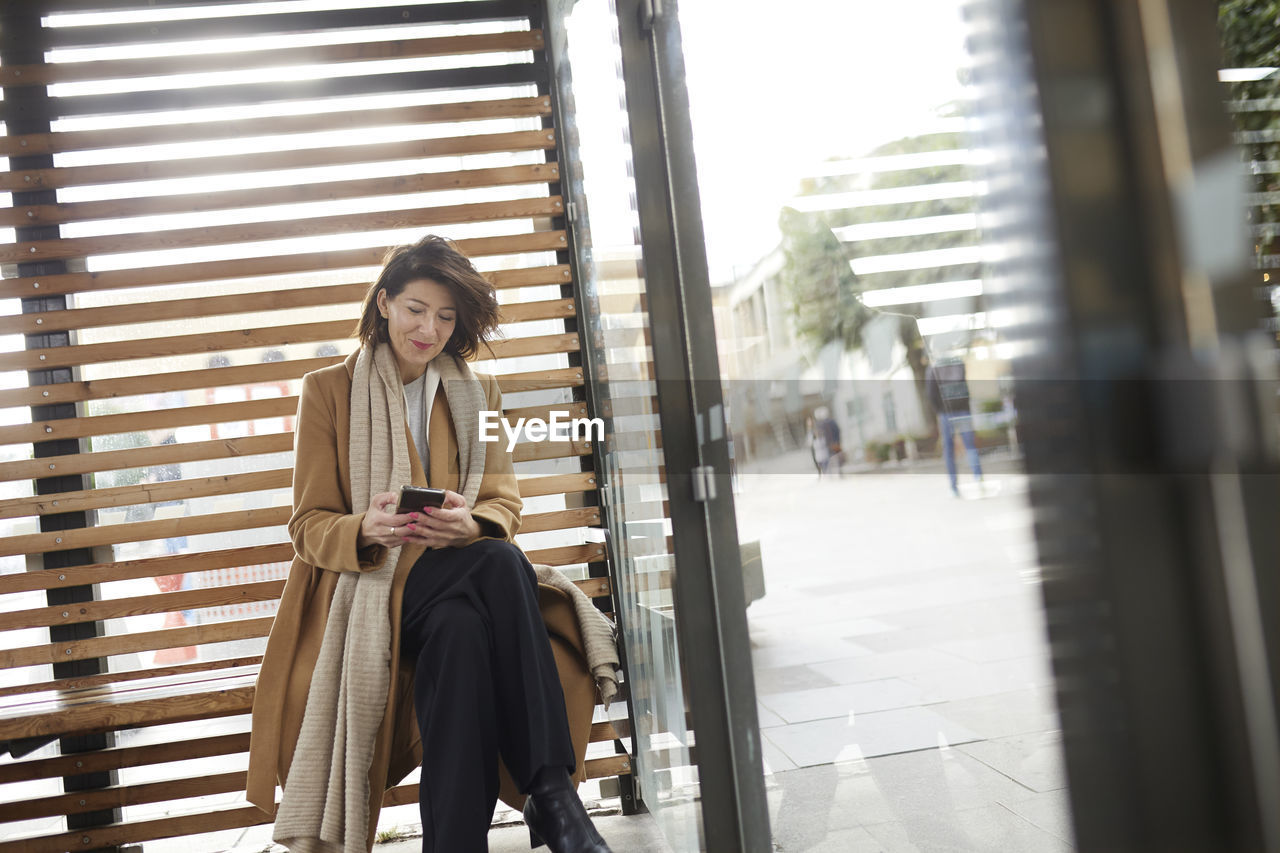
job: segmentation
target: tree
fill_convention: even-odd
[[[853,274],[850,262],[856,258],[973,246],[979,237],[974,229],[843,242],[835,234],[841,227],[898,220],[971,213],[975,210],[974,198],[964,195],[956,198],[853,207],[834,211],[804,212],[785,207],[778,220],[783,236],[784,264],[779,278],[788,292],[798,335],[815,350],[839,340],[847,350],[861,346],[863,326],[878,313],[863,306],[856,296],[865,290],[979,278],[978,264],[880,273],[861,279]],[[871,173],[827,176],[805,180],[800,195],[810,195],[896,188],[966,181],[974,177],[968,165],[944,164]],[[965,149],[965,140],[960,133],[942,133],[904,138],[879,146],[868,156],[879,157]],[[924,393],[925,349],[914,321],[904,316],[898,328],[919,392]],[[891,311],[915,317],[920,315],[920,305],[895,305]]]
[[[1272,75],[1266,79],[1231,84],[1232,114],[1238,130],[1255,134],[1243,146],[1252,166],[1255,190],[1259,192],[1276,192],[1280,187],[1280,112],[1280,79]],[[1248,0],[1225,0],[1219,4],[1219,28],[1225,66],[1235,68],[1280,67],[1280,0],[1253,3]],[[1255,251],[1259,257],[1276,253],[1275,243],[1280,235],[1280,206],[1263,204],[1250,209],[1250,220],[1256,228]]]
[[[784,207],[779,219],[784,260],[780,279],[787,292],[797,335],[817,350],[834,341],[841,341],[845,349],[856,349],[862,345],[861,330],[873,314],[854,297],[860,290],[844,246],[821,217]]]

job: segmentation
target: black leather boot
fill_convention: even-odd
[[[546,843],[552,853],[612,853],[596,830],[575,790],[568,773],[563,767],[551,767],[540,770],[530,787],[523,811],[525,821],[530,831],[531,846],[536,849]]]

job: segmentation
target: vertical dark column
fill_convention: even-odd
[[[599,358],[604,345],[594,289],[584,290],[583,283],[595,279],[589,252],[582,249],[592,245],[581,163],[578,148],[576,109],[573,99],[572,70],[569,62],[564,19],[573,10],[576,0],[542,0],[532,12],[532,26],[543,29],[549,84],[538,91],[551,99],[552,116],[543,126],[556,128],[557,148],[547,156],[559,164],[560,179],[550,190],[564,199],[564,214],[555,221],[567,231],[567,247],[557,254],[557,262],[570,265],[572,283],[561,287],[561,296],[575,299],[576,317],[566,323],[566,331],[578,331],[582,341],[581,350],[570,354],[570,365],[582,368],[584,381],[582,390],[574,398],[586,401],[588,414],[605,420],[605,442],[596,442],[590,457],[580,457],[583,470],[595,471],[597,491],[585,496],[584,506],[600,506],[607,468],[604,450],[613,425],[607,368]],[[623,612],[616,599],[618,585],[608,567],[618,565],[612,537],[626,532],[609,530],[603,519],[605,559],[588,564],[590,578],[610,578],[611,596],[594,600],[599,609],[610,607],[623,637],[626,633]],[[635,814],[643,808],[631,773],[617,777],[622,811],[625,815]],[[630,765],[634,768],[636,751],[634,705],[627,699],[630,750],[619,740],[615,740],[615,753],[628,755]],[[629,677],[625,643],[617,644],[625,679]]]
[[[1274,406],[1274,386],[1255,382],[1271,368],[1268,342],[1258,370],[1254,335],[1261,313],[1248,282],[1244,199],[1234,197],[1237,162],[1216,83],[1215,8],[1194,0],[1044,0],[976,0],[968,5],[978,33],[970,49],[988,51],[992,61],[974,67],[991,99],[982,125],[1009,145],[993,158],[989,197],[1007,248],[997,310],[1025,324],[1014,373],[1055,674],[1077,847],[1081,851],[1277,851],[1275,705],[1259,630],[1257,577],[1275,576],[1276,462],[1267,411]]]
[[[41,3],[6,3],[0,13],[0,62],[7,66],[38,64],[44,61],[44,32],[41,26]],[[44,84],[4,87],[6,130],[9,136],[50,132],[53,115],[51,102]],[[93,563],[92,549],[68,549],[43,554],[43,569],[54,569]],[[37,495],[86,489],[88,485],[82,475],[42,477],[34,482]],[[111,733],[62,738],[59,745],[64,754],[102,749],[114,745]],[[89,524],[86,512],[71,512],[41,516],[40,531],[47,532],[83,528]],[[95,659],[53,664],[55,679],[100,674],[105,668],[103,660]],[[68,605],[94,599],[94,587],[87,585],[47,590],[49,606]],[[114,773],[102,772],[63,778],[64,790],[71,792],[107,787],[115,783]],[[67,306],[66,296],[40,296],[33,282],[33,295],[22,299],[23,314],[64,310]],[[42,458],[81,453],[82,449],[79,439],[63,439],[34,443],[34,457]],[[58,643],[98,636],[96,622],[50,627],[50,640]],[[68,815],[68,830],[111,824],[119,818],[116,809]],[[75,381],[72,367],[29,371],[28,382],[31,387]],[[20,277],[36,277],[67,272],[65,261],[57,260],[17,264]],[[75,403],[31,407],[32,422],[77,417]],[[40,349],[71,345],[71,334],[65,331],[26,336],[26,349]],[[12,194],[15,210],[32,205],[56,204],[56,191],[42,189]],[[56,224],[16,228],[16,242],[59,239],[60,229]],[[10,158],[10,171],[52,168],[52,154]],[[10,748],[21,754],[21,745]],[[29,750],[41,744],[28,743]]]
[[[753,853],[772,849],[741,564],[732,491],[716,339],[700,329],[713,314],[678,12],[676,0],[617,0],[616,5],[644,261],[644,273],[676,563],[673,587],[682,672],[694,722],[704,840],[714,849]]]

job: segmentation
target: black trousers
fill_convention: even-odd
[[[420,800],[424,853],[468,853],[487,850],[487,834],[498,795],[498,759],[500,755],[521,791],[526,791],[540,769],[559,765],[574,770],[575,762],[563,694],[546,629],[539,612],[535,571],[518,547],[496,540],[481,540],[465,547],[429,550],[415,563],[406,581],[402,609],[401,655],[416,658],[414,696],[423,748]]]

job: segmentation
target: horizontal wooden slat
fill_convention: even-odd
[[[115,703],[85,703],[46,713],[15,713],[10,709],[0,709],[0,741],[74,733],[89,733],[230,716],[246,713],[252,708],[253,685],[225,687],[209,682],[207,690],[171,694],[162,697]]]
[[[592,441],[579,441],[564,442],[520,442],[512,452],[513,462],[518,463],[539,460],[562,458],[590,455],[594,446]]]
[[[510,323],[549,319],[559,319],[575,317],[576,307],[572,298],[519,303],[503,305],[500,310],[500,320],[503,324]]]
[[[293,451],[293,436],[289,432],[270,435],[164,445],[113,451],[105,451],[0,463],[0,481],[87,473],[118,469]]]
[[[369,282],[342,285],[267,291],[255,293],[161,301],[146,301],[127,304],[14,315],[0,318],[0,334],[35,334],[172,320],[205,319],[218,316],[293,309],[317,306],[350,305],[353,327],[358,315],[358,306],[370,288]],[[500,323],[572,317],[575,312],[573,299],[566,298],[504,305],[500,310]]]
[[[206,72],[222,72],[232,68],[242,71],[278,68],[298,64],[339,64],[364,61],[534,50],[543,48],[542,31],[536,30],[311,46],[266,48],[261,46],[234,51],[141,59],[122,59],[16,65],[0,68],[0,86],[11,86],[122,79]]]
[[[160,113],[316,100],[318,96],[329,99],[352,99],[364,96],[376,97],[394,93],[499,88],[509,91],[547,84],[548,69],[541,56],[535,54],[532,59],[522,56],[506,57],[495,63],[472,64],[468,67],[423,68],[428,62],[402,63],[397,68],[369,67],[353,69],[358,73],[332,75],[322,79],[288,79],[285,75],[237,80],[216,85],[82,93],[75,96],[53,98],[52,111],[59,119],[145,113]],[[10,121],[19,114],[13,101],[0,101],[0,120]]]
[[[218,296],[160,301],[143,300],[133,303],[15,315],[0,319],[0,334],[34,334],[171,320],[203,319],[218,316],[360,302],[369,288],[369,282],[351,284],[264,291],[256,293],[238,293]]]
[[[0,804],[0,823],[48,816],[81,814],[86,812],[244,790],[246,772],[240,771],[232,773],[205,775],[96,790],[84,790],[71,793]]]
[[[269,632],[273,617],[266,617],[126,634],[47,644],[23,649],[0,650],[0,669],[78,660],[155,650],[263,637]],[[11,709],[4,709],[0,714],[0,720],[4,719]]]
[[[452,24],[486,20],[528,21],[529,6],[519,0],[468,0],[464,2],[450,2],[373,7],[351,4],[348,8],[312,10],[282,9],[266,4],[262,9],[242,10],[250,14],[210,17],[197,14],[190,18],[149,21],[146,26],[121,27],[117,24],[95,22],[46,29],[47,47],[59,47],[166,43],[178,41],[257,36],[265,32],[286,33],[352,29],[351,40],[359,42],[362,29],[434,23]],[[129,8],[154,9],[155,3],[142,2]],[[111,4],[95,2],[89,8],[98,10]]]
[[[0,191],[26,191],[131,182],[250,173],[314,167],[323,167],[474,154],[543,150],[555,148],[555,134],[549,129],[523,131],[327,147],[130,163],[61,167],[0,172]]]
[[[571,565],[601,561],[605,558],[604,546],[600,543],[586,543],[586,544],[531,550],[527,551],[526,555],[531,562],[555,566]],[[603,579],[591,579],[590,581],[574,582],[590,597],[599,597],[609,592],[607,583],[601,585],[595,581]]]
[[[126,506],[210,496],[234,494],[289,487],[292,481],[292,469],[271,470],[200,478],[39,495],[0,501],[0,519]]]
[[[211,672],[221,669],[245,666],[258,666],[261,662],[261,655],[240,658],[224,659],[166,666],[154,666],[144,670],[119,671],[87,676],[83,676],[17,685],[0,688],[0,697],[7,697],[55,691],[72,691],[107,685],[123,684],[132,681],[198,672]]]
[[[190,516],[133,523],[124,523],[15,536],[0,538],[0,555],[26,554],[136,542],[267,527],[287,524],[292,512],[291,507],[283,506]]]
[[[99,236],[31,241],[0,245],[0,262],[40,261],[106,254],[180,249],[307,237],[317,237],[374,231],[554,216],[562,213],[563,203],[560,197],[544,197],[433,206],[321,216],[299,217],[276,221],[254,221],[247,213],[243,221],[232,224],[108,234]]]
[[[540,532],[578,527],[598,526],[601,522],[599,508],[595,507],[587,507],[523,516],[520,533]]]
[[[626,726],[626,720],[619,721],[604,721],[593,723],[591,726],[588,743],[608,742],[626,736],[620,732],[616,726],[620,725],[624,730]]]
[[[579,339],[577,333],[564,334],[542,335],[495,341],[481,350],[487,355],[491,350],[494,357],[499,358],[517,357],[546,354],[575,352],[579,350]]]
[[[586,472],[522,478],[518,481],[521,497],[527,497],[589,491],[593,491],[598,487],[595,472]]]
[[[550,284],[570,284],[572,276],[569,264],[491,271],[483,274],[496,289],[501,289]]]
[[[143,596],[121,599],[111,599],[0,613],[0,631],[37,627],[64,625],[146,614],[165,613],[278,599],[284,588],[284,580],[266,581]]]
[[[548,422],[554,413],[562,420],[568,418],[585,418],[587,414],[587,407],[585,402],[570,402],[536,406],[509,408],[504,408],[502,419],[513,427],[520,418],[526,419],[537,418]],[[500,423],[497,432],[501,436],[504,446],[506,441],[506,434]]]
[[[389,247],[383,246],[325,252],[279,254],[229,260],[152,266],[138,269],[28,276],[0,280],[0,298],[18,298],[185,283],[312,272],[320,270],[337,270],[380,265]],[[460,251],[470,258],[564,249],[568,238],[561,230],[526,234],[462,239],[455,241]],[[489,278],[497,288],[505,276],[494,272]]]
[[[264,207],[453,190],[555,182],[559,180],[558,164],[544,163],[446,172],[433,172],[343,181],[307,182],[285,187],[271,187],[269,193],[260,188],[199,193],[186,193],[17,207],[0,209],[0,226],[15,227],[62,224],[86,221]]]
[[[289,487],[292,481],[292,469],[271,470],[209,477],[59,493],[52,493],[0,501],[0,518],[10,518],[144,504],[163,501],[232,494]],[[518,484],[523,497],[595,490],[595,474],[586,473],[522,479]]]
[[[497,375],[500,390],[505,394],[537,390],[541,390],[580,386],[584,380],[581,366],[557,369]]]
[[[0,853],[63,853],[70,850],[93,850],[133,844],[144,841],[255,826],[273,822],[273,817],[255,807],[249,806],[243,808],[215,810],[177,817],[170,817],[79,830],[47,836],[0,841]]]
[[[178,407],[168,409],[74,418],[0,427],[0,444],[17,444],[53,439],[66,439],[174,428],[184,426],[236,422],[294,415],[297,410],[297,397],[276,397],[257,400],[247,400],[240,402]]]
[[[36,370],[116,361],[218,352],[250,348],[271,347],[339,340],[350,337],[355,324],[350,319],[283,326],[271,326],[233,331],[158,337],[28,350],[0,355],[0,370]],[[491,351],[496,358],[577,351],[578,339],[576,334],[534,336],[493,341],[483,352]]]
[[[117,748],[100,751],[65,755],[21,762],[0,764],[0,784],[108,771],[186,760],[247,752],[251,735],[246,732],[189,740],[183,740],[137,747]]]
[[[349,337],[354,327],[350,319],[285,326],[272,326],[223,332],[169,336],[29,350],[0,356],[0,370],[27,370],[74,366],[124,360],[198,354],[249,348],[276,347],[292,344],[331,341]]]
[[[278,543],[196,553],[145,558],[136,560],[89,564],[56,569],[45,569],[0,575],[0,595],[48,589],[57,589],[90,584],[256,565],[291,560],[295,554],[291,543]]]
[[[300,378],[304,374],[344,360],[344,356],[339,355],[216,368],[211,368],[76,382],[0,391],[0,407],[43,405],[58,403],[157,394],[167,392],[284,381]]]
[[[77,309],[0,317],[0,334],[44,334],[72,329],[89,329],[117,325],[147,323],[164,320],[184,320],[231,314],[246,314],[258,311],[278,311],[325,305],[358,305],[371,287],[368,282],[321,287],[305,287],[263,291],[259,293],[231,293],[227,296],[209,296],[177,300],[137,302],[126,305],[106,305]],[[499,320],[503,323],[573,317],[573,298],[518,303],[501,306]],[[351,324],[355,324],[357,313],[353,310]]]
[[[215,142],[219,140],[361,129],[366,128],[510,118],[543,117],[551,114],[548,96],[535,96],[371,109],[325,110],[308,114],[263,116],[229,121],[223,119],[82,131],[68,131],[0,137],[0,156],[16,156],[188,142]]]
[[[619,755],[585,760],[586,779],[595,779],[623,775],[630,775],[632,766],[628,755]]]

